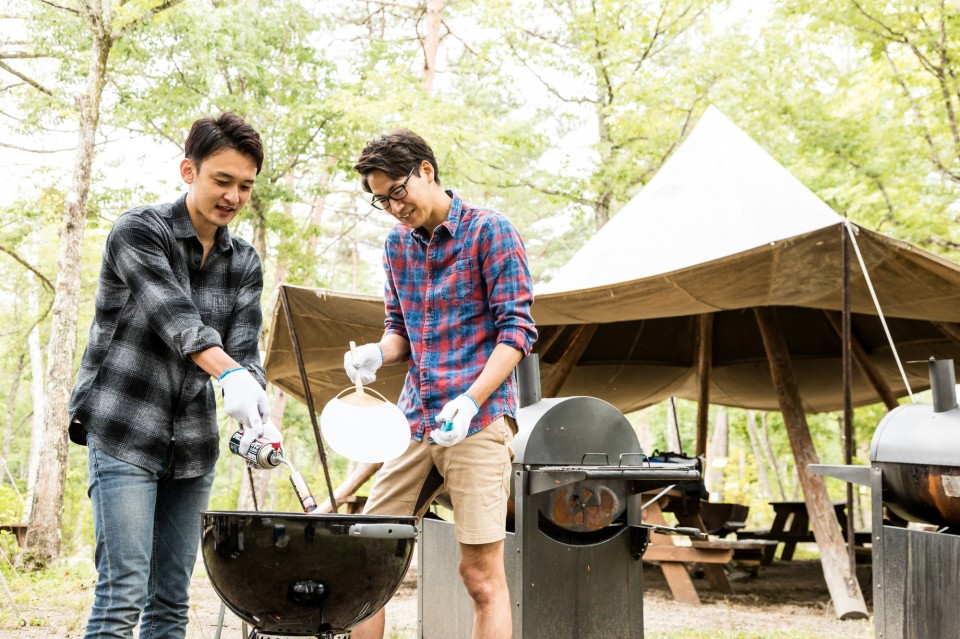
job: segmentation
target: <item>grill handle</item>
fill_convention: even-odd
[[[694,527],[672,527],[649,524],[644,524],[640,527],[648,528],[652,532],[661,534],[685,536],[697,539],[706,539],[707,535],[702,531]]]
[[[416,526],[403,524],[370,523],[368,524],[354,524],[349,527],[348,535],[365,538],[390,539],[407,539],[417,537],[418,530]]]

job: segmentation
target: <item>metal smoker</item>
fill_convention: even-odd
[[[593,397],[541,399],[537,355],[530,355],[517,367],[520,394],[512,489],[513,516],[505,539],[505,566],[513,609],[513,639],[607,639],[611,637],[643,638],[643,570],[641,558],[647,546],[651,527],[641,523],[642,493],[701,478],[699,472],[690,465],[648,461],[627,418],[612,405]],[[420,637],[427,639],[469,639],[472,625],[472,606],[457,572],[459,556],[453,523],[429,518],[423,519],[418,569]],[[658,528],[656,532],[675,532],[697,536],[699,530]]]
[[[960,598],[960,422],[953,360],[932,360],[928,363],[933,404],[908,404],[897,407],[883,418],[875,431],[870,450],[870,466],[810,465],[812,472],[871,487],[873,591],[875,638],[881,639],[955,639],[960,636],[960,618],[956,603]],[[936,532],[926,532],[895,525],[894,518],[940,526]],[[891,516],[884,519],[884,506]]]

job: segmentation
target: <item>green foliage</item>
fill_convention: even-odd
[[[32,572],[22,572],[11,567],[9,561],[0,561],[0,569],[28,626],[39,628],[51,627],[51,621],[48,617],[51,602],[55,602],[58,613],[62,615],[55,627],[73,634],[82,632],[89,611],[95,574],[90,563],[60,562],[55,566]],[[0,609],[0,630],[8,629],[15,633],[24,631],[19,626],[19,619],[8,606],[4,598],[4,607]]]
[[[957,207],[960,143],[953,129],[960,103],[955,64],[960,38],[957,16],[929,0],[906,6],[875,0],[836,3],[778,0],[759,25],[733,23],[723,14],[730,2],[644,3],[604,0],[557,3],[493,0],[445,3],[434,86],[424,86],[422,42],[427,25],[420,7],[335,0],[219,0],[182,3],[131,30],[112,50],[97,149],[109,148],[119,133],[145,136],[179,149],[194,118],[230,109],[250,120],[262,134],[268,154],[253,197],[232,231],[254,243],[265,260],[267,304],[277,281],[376,294],[381,288],[380,249],[391,218],[369,207],[351,166],[367,139],[401,125],[430,139],[439,158],[442,183],[469,201],[499,208],[521,227],[535,277],[545,279],[652,177],[712,102],[833,208],[858,223],[955,257],[960,246]],[[38,319],[45,344],[52,295],[14,255],[52,281],[67,176],[50,157],[39,157],[31,177],[0,211],[0,292],[6,339],[0,353],[0,376],[9,392],[19,375],[18,395],[9,399],[12,426],[6,462],[24,492],[32,407],[25,335]],[[2,130],[40,139],[56,130],[75,141],[76,94],[84,88],[91,45],[89,28],[78,14],[57,10],[51,3],[18,3],[34,76],[52,95],[0,72]],[[154,200],[177,175],[146,175],[147,186],[125,186],[111,176],[119,168],[97,159],[88,207],[79,326],[80,347],[90,321],[103,238],[123,210]],[[729,409],[730,445],[724,495],[751,505],[751,526],[768,524],[757,459],[747,436],[745,411]],[[86,449],[71,446],[63,537],[70,552],[87,552],[92,537],[86,488]],[[283,423],[286,445],[320,502],[326,492],[309,416],[301,403],[289,402]],[[211,508],[234,509],[245,470],[224,443]],[[766,432],[788,499],[798,491],[788,437],[778,414],[769,413]],[[837,414],[809,416],[812,437],[823,462],[841,461]],[[298,508],[284,470],[274,472],[267,507],[294,511]],[[857,459],[860,463],[883,408],[857,409]],[[688,454],[694,447],[696,405],[678,400],[681,436]],[[666,451],[666,406],[646,410],[655,448]],[[116,4],[113,29],[119,29],[155,0]],[[0,490],[0,517],[18,516],[6,479]],[[346,474],[346,461],[330,454],[334,485]],[[842,485],[829,483],[832,497],[842,497]]]
[[[956,136],[956,64],[950,52],[960,46],[960,31],[954,13],[942,13],[943,3],[924,2],[906,7],[884,2],[834,3],[828,6],[799,0],[780,2],[772,20],[759,39],[759,50],[775,54],[761,57],[748,71],[749,92],[759,91],[773,108],[746,115],[745,124],[754,121],[772,151],[799,178],[839,212],[848,214],[855,222],[957,257],[956,213],[953,208],[960,184],[956,170],[960,141]],[[743,83],[739,77],[728,100],[742,104]],[[769,135],[779,127],[781,134]]]

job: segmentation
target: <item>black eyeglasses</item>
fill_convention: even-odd
[[[410,171],[402,183],[391,189],[385,196],[375,197],[371,200],[371,205],[376,208],[382,210],[386,210],[385,203],[389,200],[399,201],[406,197],[407,193],[406,185],[413,173],[416,167],[413,167]]]

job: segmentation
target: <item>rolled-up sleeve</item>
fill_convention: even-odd
[[[186,360],[190,355],[215,346],[224,347],[219,332],[203,324],[200,314],[183,282],[183,276],[175,272],[171,264],[173,247],[165,243],[161,229],[154,229],[150,226],[159,222],[147,216],[124,215],[120,217],[108,237],[103,257],[112,267],[113,272],[127,287],[145,321],[170,349]]]
[[[483,230],[482,239],[487,246],[482,267],[489,294],[488,299],[498,333],[497,342],[506,344],[522,352],[525,356],[529,354],[537,338],[537,332],[531,311],[534,299],[532,277],[528,267],[525,248],[517,230],[505,217],[492,217]]]

